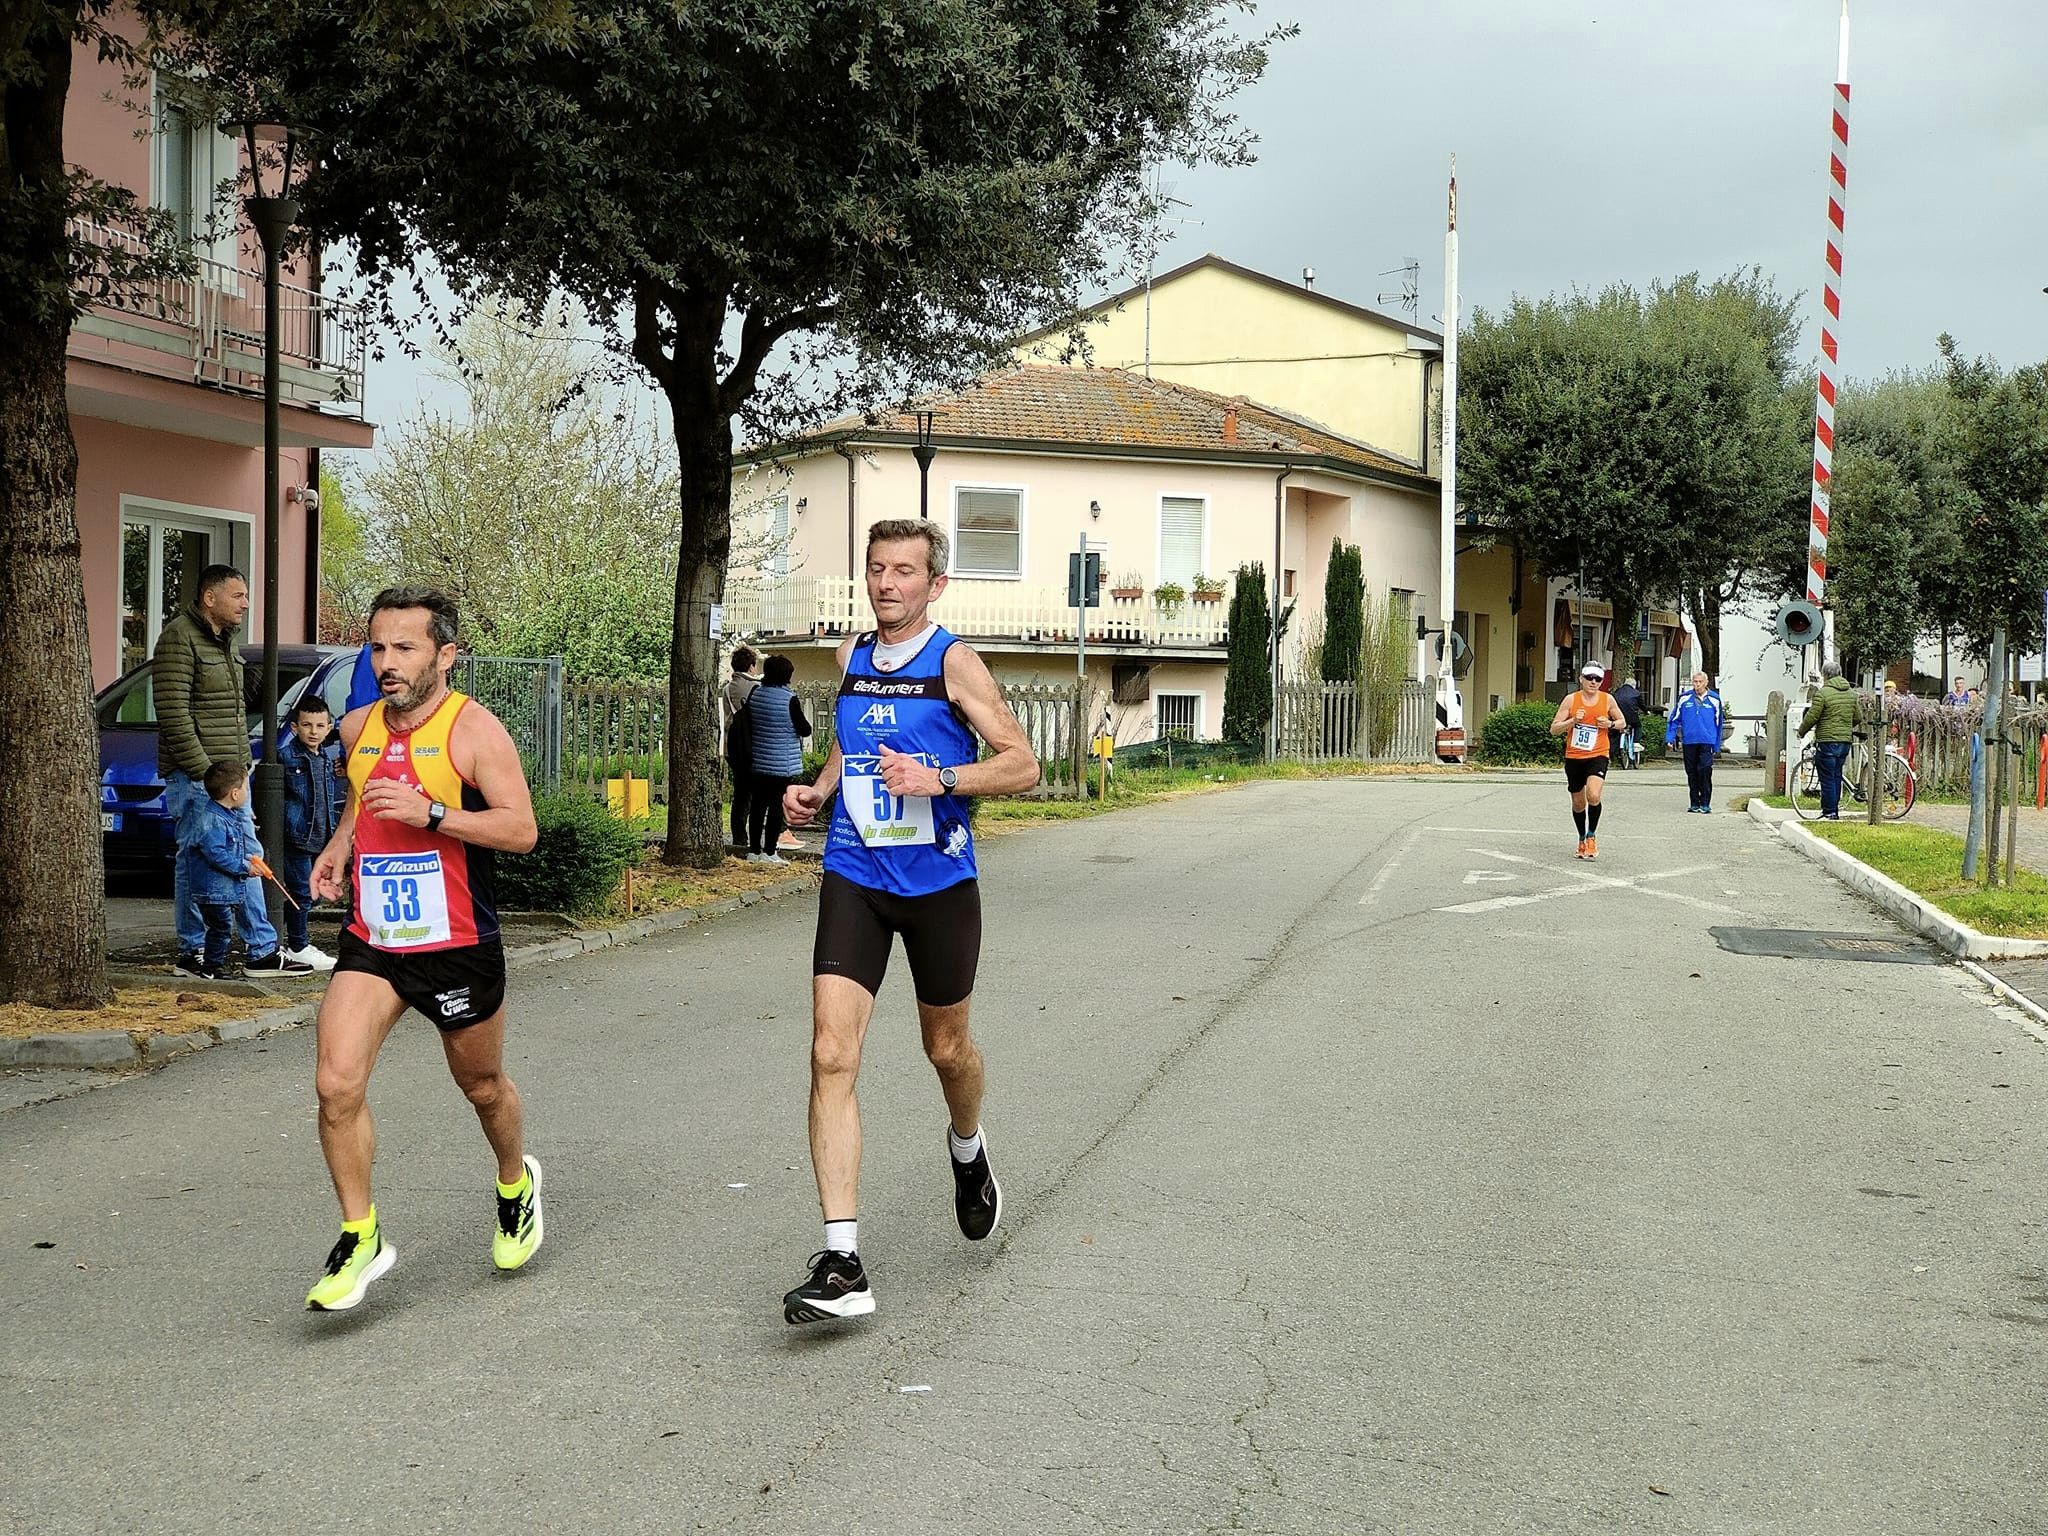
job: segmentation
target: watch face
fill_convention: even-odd
[[[957,786],[957,776],[955,770],[949,767],[941,770],[939,777],[943,787],[950,792]]]

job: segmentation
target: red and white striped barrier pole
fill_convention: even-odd
[[[1826,580],[1834,425],[1839,363],[1840,290],[1845,219],[1850,87],[1848,79],[1849,16],[1847,0],[1842,1],[1837,79],[1833,93],[1828,220],[1821,343],[1812,474],[1807,599],[1818,606],[1823,602]]]

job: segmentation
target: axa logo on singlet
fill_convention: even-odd
[[[860,724],[865,727],[886,725],[892,727],[897,726],[896,706],[892,704],[874,703],[869,705],[861,717]]]

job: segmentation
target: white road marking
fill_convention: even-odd
[[[1379,870],[1365,893],[1361,897],[1358,904],[1362,906],[1371,905],[1377,900],[1388,880],[1420,838],[1425,828],[1418,826],[1412,830],[1395,852]]]
[[[1646,882],[1672,879],[1716,868],[1711,864],[1687,866],[1625,878],[1603,876],[1592,871],[1558,868],[1535,860],[1494,849],[1472,848],[1468,852],[1538,869],[1572,879],[1577,883],[1527,895],[1514,895],[1440,907],[1438,911],[1471,914],[1505,909],[1605,889],[1629,890],[1652,898],[1674,901],[1703,910],[1726,915],[1743,916],[1740,910],[1679,892],[1656,889]]]
[[[1467,885],[1475,885],[1483,883],[1495,883],[1513,881],[1516,877],[1513,872],[1483,869],[1476,869],[1465,874],[1463,883]]]

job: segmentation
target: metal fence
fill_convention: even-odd
[[[519,751],[533,787],[553,791],[560,788],[562,773],[564,685],[562,657],[514,658],[465,655],[458,657],[450,675],[450,686],[483,704],[504,723]]]
[[[1436,722],[1432,685],[1422,680],[1406,680],[1394,695],[1375,696],[1362,684],[1305,678],[1283,682],[1278,697],[1278,754],[1281,758],[1313,762],[1361,760],[1422,763],[1434,760]]]
[[[559,757],[564,781],[572,788],[602,796],[607,780],[629,772],[648,781],[653,802],[666,803],[670,788],[666,758],[667,683],[568,683],[562,693]],[[1074,793],[1081,752],[1086,746],[1086,708],[1095,701],[1076,683],[1054,684],[1008,684],[1003,691],[1040,760],[1047,785]],[[792,690],[813,728],[805,754],[814,765],[834,746],[834,714],[839,685],[830,681],[799,684]]]

